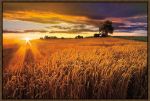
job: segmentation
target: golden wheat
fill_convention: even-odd
[[[120,39],[110,38],[101,38],[99,39],[67,39],[45,40],[36,40],[31,42],[32,46],[30,47],[22,46],[20,45],[18,50],[8,54],[4,50],[5,57],[3,58],[4,64],[8,64],[3,67],[3,98],[16,98],[20,99],[31,98],[44,98],[68,99],[97,99],[128,98],[147,98],[147,47],[146,43],[142,42],[132,41]],[[12,58],[11,58],[9,63],[7,60],[10,54],[13,54]],[[5,50],[5,44],[4,47]]]

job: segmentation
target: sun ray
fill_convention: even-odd
[[[10,70],[12,72],[16,72],[21,70],[23,68],[21,68],[23,64],[25,56],[25,54],[26,50],[24,46],[21,46],[18,50],[14,55],[12,59],[10,60],[10,64],[12,64],[8,66],[8,70]]]

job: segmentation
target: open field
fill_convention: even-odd
[[[147,36],[112,36],[115,38],[120,38],[125,39],[138,41],[147,42],[148,40]]]
[[[147,42],[143,42],[123,39],[115,38],[88,38],[86,39],[61,39],[39,40],[30,40],[31,45],[26,43],[24,40],[12,41],[8,40],[4,40],[3,47],[3,98],[6,99],[10,98],[27,99],[35,99],[39,98],[46,99],[50,98],[63,99],[102,99],[115,99],[122,98],[120,99],[133,98],[147,98],[147,75]]]

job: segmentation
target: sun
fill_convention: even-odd
[[[27,44],[29,41],[31,40],[29,38],[25,38]]]
[[[25,38],[26,42],[29,42],[31,40],[29,38]]]
[[[31,39],[30,38],[26,37],[24,40],[26,41],[26,45],[32,46],[31,45],[30,41]]]

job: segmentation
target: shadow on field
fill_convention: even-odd
[[[29,48],[27,48],[26,51],[24,62],[25,64],[29,64],[34,63],[34,56],[32,50]]]
[[[9,64],[13,56],[17,51],[19,48],[19,46],[18,46],[14,48],[4,48],[3,51],[2,55],[3,53],[3,67],[7,67]]]
[[[148,73],[147,68],[144,68],[143,73],[139,74],[140,73],[136,73],[132,74],[132,75],[129,82],[128,86],[127,95],[127,99],[136,99],[134,98],[141,99],[148,99],[148,80],[147,82],[148,77]]]

